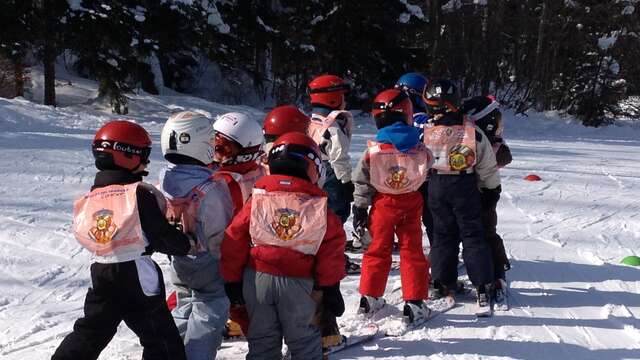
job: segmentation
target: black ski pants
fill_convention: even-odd
[[[482,220],[486,238],[492,253],[492,258],[494,262],[494,275],[496,279],[505,279],[505,271],[510,269],[510,263],[506,254],[503,240],[497,232],[497,215],[496,208],[500,197],[500,193],[493,193],[486,191],[481,194],[482,212]]]
[[[150,296],[144,295],[139,279],[135,261],[109,264],[92,263],[91,268],[92,286],[86,295],[84,307],[84,316],[76,321],[72,332],[66,336],[54,354],[51,360],[91,360],[96,359],[114,336],[121,321],[125,321],[126,325],[139,337],[143,350],[142,360],[182,360],[186,359],[183,342],[166,304],[164,284],[160,269],[156,264],[161,290],[159,295]]]
[[[444,175],[433,171],[430,175],[428,194],[434,225],[434,237],[431,253],[432,279],[444,285],[454,289],[457,279],[457,267],[459,247],[461,241],[463,246],[463,258],[470,279],[475,287],[492,283],[494,278],[491,254],[483,229],[481,201],[476,179],[474,174]]]

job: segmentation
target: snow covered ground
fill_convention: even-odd
[[[507,112],[507,135],[515,161],[503,171],[503,196],[499,206],[499,229],[505,240],[513,268],[507,274],[511,284],[512,310],[479,320],[470,313],[470,301],[432,320],[424,329],[416,330],[398,338],[381,338],[334,355],[332,359],[623,359],[640,358],[640,269],[619,264],[624,256],[640,253],[640,129],[625,126],[591,130],[548,114],[515,117]],[[94,171],[89,148],[94,130],[111,117],[100,103],[85,102],[95,94],[95,83],[64,75],[59,87],[61,102],[69,106],[53,109],[22,100],[0,99],[0,272],[0,358],[10,360],[47,360],[82,311],[82,302],[89,283],[88,256],[75,241],[70,232],[72,201],[89,189]],[[150,131],[157,144],[163,121],[170,112],[182,109],[200,109],[213,115],[232,110],[244,110],[260,116],[260,110],[216,104],[177,95],[158,97],[139,95],[132,98],[130,119],[138,121]],[[141,350],[135,336],[123,325],[100,359],[140,359]],[[350,276],[342,284],[348,311],[339,321],[349,329],[358,304],[358,277]],[[357,159],[375,129],[369,119],[359,117],[352,154]],[[218,357],[222,359],[244,359],[245,343],[225,343]],[[163,161],[157,145],[152,155],[150,180],[154,180]],[[532,172],[542,177],[542,182],[528,182],[521,179]],[[397,270],[389,279],[388,290],[400,279]],[[154,256],[166,270],[166,257]]]

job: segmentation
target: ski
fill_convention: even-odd
[[[379,327],[374,323],[368,323],[359,330],[356,334],[344,336],[344,340],[341,344],[325,349],[324,354],[326,356],[330,355],[354,346],[372,340],[378,335],[379,331]]]
[[[402,326],[395,328],[387,329],[385,332],[385,336],[390,337],[399,337],[411,331],[424,327],[429,321],[446,312],[456,307],[456,302],[449,297],[444,297],[439,299],[427,301],[427,305],[431,311],[428,316],[424,318],[420,321],[409,324],[403,322]]]

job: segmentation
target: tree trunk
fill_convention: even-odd
[[[55,51],[49,40],[45,42],[43,63],[44,67],[44,105],[56,106],[55,78]]]
[[[25,73],[24,68],[23,59],[17,59],[14,64],[15,90],[15,96],[20,97],[24,96],[24,91]]]
[[[432,31],[432,38],[431,57],[431,61],[434,62],[437,57],[438,50],[440,37],[440,26],[441,28],[440,19],[440,0],[428,0],[427,2],[429,6],[432,17],[432,25],[431,23]]]
[[[534,70],[536,75],[535,77],[537,85],[537,92],[536,101],[538,110],[543,110],[545,107],[545,91],[546,85],[545,76],[546,78],[545,65],[543,59],[543,53],[545,34],[548,23],[547,15],[549,6],[549,0],[543,0],[542,7],[538,28],[536,52],[535,68]]]
[[[43,30],[42,37],[44,45],[43,52],[44,80],[44,105],[56,106],[55,80],[56,40],[56,36],[54,26],[55,19],[53,9],[50,7],[54,5],[49,1],[42,1],[42,14],[45,20]]]

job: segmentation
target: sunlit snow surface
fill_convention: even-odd
[[[397,338],[382,338],[333,355],[331,359],[472,359],[487,358],[516,359],[610,359],[640,358],[640,269],[619,265],[624,256],[640,253],[640,130],[627,126],[590,130],[547,113],[522,117],[507,113],[507,136],[515,161],[502,171],[503,191],[499,209],[499,232],[503,235],[513,268],[507,274],[511,287],[512,310],[479,320],[471,314],[470,297],[460,306],[433,319],[426,327]],[[0,358],[10,360],[47,360],[81,314],[84,296],[89,285],[88,254],[77,245],[70,232],[72,201],[90,188],[94,171],[89,143],[96,128],[110,117],[102,104],[81,102],[96,91],[93,83],[72,78],[72,85],[59,86],[63,103],[76,105],[54,109],[19,100],[0,99],[0,349]],[[194,108],[214,115],[230,110],[244,110],[260,116],[261,110],[215,104],[191,97],[139,95],[132,99],[130,119],[136,119],[151,132],[157,145],[162,122],[171,111]],[[134,334],[123,325],[99,359],[140,359],[142,350]],[[341,283],[348,311],[339,321],[348,331],[355,331],[358,277],[350,276]],[[351,154],[356,160],[375,131],[370,118],[359,117]],[[224,343],[219,359],[245,359],[246,343]],[[162,162],[158,146],[153,149],[150,180],[154,182]],[[398,271],[393,271],[387,284],[390,291],[399,280]],[[529,183],[521,178],[534,172],[543,180]],[[155,255],[164,270],[168,270],[166,256]]]

